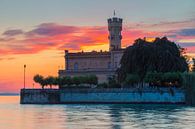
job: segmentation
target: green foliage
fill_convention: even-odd
[[[36,83],[38,83],[42,86],[43,90],[45,86],[49,85],[51,89],[52,87],[52,85],[58,85],[59,83],[59,79],[57,77],[49,76],[45,78],[41,75],[38,74],[34,76],[33,79]]]
[[[36,83],[39,83],[42,87],[43,90],[44,88],[44,87],[46,84],[44,80],[44,77],[41,75],[38,74],[34,76],[33,79]]]
[[[110,76],[112,77],[108,77],[108,84],[109,88],[120,88],[121,86],[116,80],[115,76]]]
[[[101,83],[97,85],[97,88],[108,88],[108,84],[106,83]]]
[[[171,83],[177,85],[182,84],[182,79],[183,81],[181,73],[177,72],[171,72],[173,73],[169,72],[166,72],[168,73],[164,73],[162,79],[163,82],[166,82]]]
[[[78,76],[78,80],[79,79],[81,84],[87,84],[89,79],[88,80],[88,76]]]
[[[93,85],[91,84],[96,85],[97,85],[98,81],[98,79],[95,75],[91,75],[87,77],[88,79],[87,78],[87,83]]]
[[[145,77],[144,80],[144,82],[151,84],[149,85],[162,86],[180,86],[182,83],[182,74],[179,72],[170,72],[162,73],[152,72],[148,72]]]
[[[152,72],[156,71],[157,73],[176,72],[181,72],[188,71],[188,64],[184,55],[183,56],[184,50],[184,49],[177,45],[173,42],[170,41],[165,37],[161,38],[156,38],[152,43],[144,40],[140,39],[135,40],[135,43],[131,46],[127,47],[122,57],[121,62],[121,66],[118,70],[118,78],[119,82],[124,82],[128,74],[138,74],[140,77],[140,81],[144,81],[143,80],[148,72]]]
[[[57,86],[58,84],[58,77],[53,77],[54,81],[53,79],[53,85]]]
[[[67,83],[64,84],[71,85],[72,85],[72,81],[71,77],[67,76],[63,78],[65,79],[63,80]]]
[[[35,75],[33,79],[34,79],[35,82],[40,84],[42,87],[43,88],[48,85],[49,85],[51,89],[53,85],[59,85],[60,88],[64,87],[68,87],[73,85],[77,85],[77,86],[81,84],[97,85],[98,83],[98,79],[95,75],[81,76],[77,76],[71,77],[67,76],[63,77],[57,77],[49,76],[45,78],[43,76],[36,74],[38,75]]]
[[[152,72],[148,72],[145,77],[144,80],[144,82],[149,83],[151,84],[149,85],[156,85],[156,86],[160,85],[161,81],[162,81],[163,75],[162,73]]]
[[[73,84],[74,84],[78,86],[80,83],[81,85],[81,81],[80,78],[78,76],[74,76],[72,79]]]
[[[66,77],[58,77],[58,84],[60,88],[65,86],[66,85],[70,86],[71,84],[72,86],[72,78],[68,76],[64,76]]]
[[[61,87],[64,85],[64,77],[57,77],[57,86],[58,84],[60,88]]]
[[[47,86],[48,85],[49,85],[51,89],[53,84],[54,86],[55,82],[55,77],[49,76],[44,79],[44,80]]]
[[[98,78],[94,75],[90,75],[86,76],[74,76],[72,79],[72,83],[78,85],[82,84],[97,85],[98,82]]]
[[[140,77],[136,74],[127,74],[125,81],[125,84],[133,85],[139,82],[140,81]]]

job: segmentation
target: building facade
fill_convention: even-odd
[[[122,19],[114,16],[114,17],[108,19],[108,25],[109,37],[108,35],[109,43],[109,51],[104,52],[102,51],[98,52],[94,51],[90,52],[82,52],[72,53],[67,50],[65,50],[65,69],[63,70],[59,70],[59,75],[60,77],[67,76],[79,76],[92,75],[96,75],[98,78],[98,83],[107,82],[108,78],[109,77],[115,75],[116,73],[117,68],[120,67],[120,61],[124,51],[125,50],[121,48],[121,43],[122,37],[121,33],[122,29]]]

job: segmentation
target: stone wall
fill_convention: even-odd
[[[164,91],[160,93],[160,92],[150,90],[148,91],[141,92],[137,90],[125,89],[113,89],[105,90],[101,89],[97,89],[95,90],[78,90],[80,91],[74,90],[65,90],[61,91],[60,97],[61,103],[185,103],[185,97],[184,92],[176,90],[175,89],[174,94],[172,94],[167,90]]]
[[[50,89],[46,89],[48,90],[42,89],[21,89],[20,96],[20,103],[23,104],[56,104],[60,102],[59,91],[60,90]]]
[[[171,103],[175,104],[176,103],[180,103],[184,104],[185,102],[185,95],[184,91],[178,90],[174,90],[174,94],[170,93],[170,91],[169,90],[165,90],[160,92],[158,92],[155,90],[150,90],[142,92],[138,90],[130,89],[74,89],[54,90],[48,90],[50,89],[44,90],[37,89],[33,90],[24,89],[22,90],[21,91],[21,103],[24,104],[42,104],[49,103],[53,104],[58,103]]]

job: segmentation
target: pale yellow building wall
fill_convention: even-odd
[[[116,74],[115,72],[120,65],[120,61],[124,51],[123,50],[119,50],[117,51],[111,51],[110,53],[104,54],[99,53],[88,55],[85,53],[80,54],[79,52],[78,54],[76,53],[71,55],[67,54],[66,57],[67,61],[66,59],[65,64],[68,64],[68,69],[66,68],[62,74],[59,75],[62,76],[80,76],[91,75],[95,75],[98,77],[98,81],[99,83],[108,82],[108,77]],[[75,69],[75,64],[79,64],[78,65],[77,69]]]
[[[100,57],[98,58],[94,56],[93,58],[77,58],[69,59],[68,62],[69,62],[68,65],[69,63],[68,69],[70,70],[74,70],[74,66],[77,62],[78,66],[78,70],[85,69],[106,69],[108,68],[108,64],[110,61],[110,57]]]

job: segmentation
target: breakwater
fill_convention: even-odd
[[[137,89],[107,89],[76,89],[70,88],[72,89],[21,89],[20,97],[21,95],[20,102],[22,104],[53,104],[74,103],[171,103],[176,104],[178,103],[185,104],[185,95],[184,91],[176,89],[172,89],[171,91],[168,89],[159,89],[161,90],[152,89],[141,91]]]

